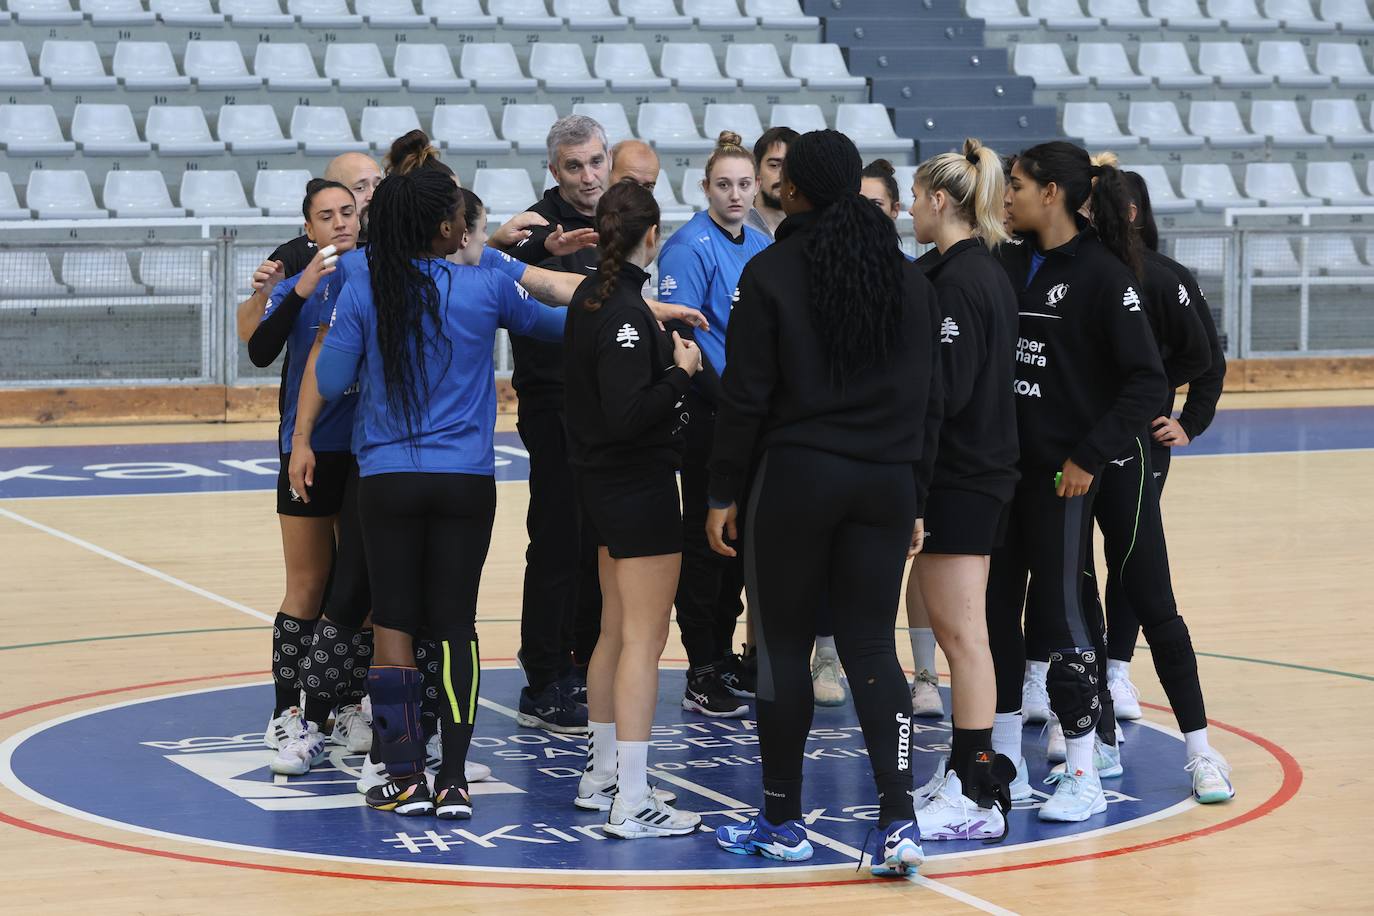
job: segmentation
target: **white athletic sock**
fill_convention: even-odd
[[[1091,732],[1085,735],[1074,738],[1066,737],[1066,770],[1071,773],[1079,771],[1085,774],[1095,774],[1094,749],[1095,734]]]
[[[1129,672],[1130,662],[1108,658],[1107,671],[1109,680],[1116,676],[1129,677]]]
[[[1184,733],[1186,754],[1190,758],[1200,755],[1210,753],[1212,749],[1209,743],[1207,726],[1197,730]]]
[[[936,640],[932,628],[909,627],[908,631],[913,655],[915,672],[919,673],[923,670],[935,675],[935,658]]]
[[[591,774],[595,781],[603,784],[611,780],[616,776],[617,744],[615,723],[604,723],[589,721],[590,739]]]
[[[1023,714],[1019,711],[1014,713],[996,713],[994,719],[992,741],[994,752],[1008,757],[1017,767],[1022,756],[1022,736]]]
[[[649,795],[649,789],[647,781],[647,741],[619,741],[617,747],[618,754],[617,771],[618,796],[624,799],[627,804],[633,805],[645,801]]]
[[[829,653],[838,655],[834,637],[832,634],[831,636],[817,636],[815,640],[815,648],[817,655],[823,649]]]
[[[1046,682],[1049,668],[1049,662],[1044,662],[1033,660],[1027,660],[1026,675],[1028,679],[1032,677],[1042,684]]]

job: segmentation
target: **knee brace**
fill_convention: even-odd
[[[355,644],[358,634],[356,630],[334,623],[322,617],[316,622],[310,648],[302,658],[300,668],[300,682],[307,695],[315,699],[331,701],[340,700],[347,696],[357,662]]]
[[[1046,685],[1052,710],[1058,718],[1065,735],[1068,739],[1093,733],[1101,714],[1098,680],[1098,653],[1094,648],[1074,648],[1052,651]]]
[[[393,778],[404,778],[424,772],[425,738],[420,721],[420,680],[418,670],[411,668],[374,666],[368,673],[368,688],[372,703],[373,721],[377,736],[381,739],[380,760],[386,764],[388,772]]]

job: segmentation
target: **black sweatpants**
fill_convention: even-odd
[[[1008,713],[1020,711],[1027,642],[1047,647],[1051,667],[1048,683],[1051,706],[1069,737],[1086,734],[1095,729],[1101,717],[1101,693],[1105,689],[1100,674],[1101,625],[1094,622],[1095,614],[1083,605],[1081,581],[1091,537],[1092,513],[1098,482],[1083,496],[1066,499],[1055,495],[1054,470],[1025,470],[1014,493],[1008,529],[1003,546],[995,550],[991,558],[987,600],[988,633],[996,674],[998,712]],[[1026,631],[1021,630],[1024,607]]]
[[[796,446],[779,446],[766,452],[751,488],[743,544],[746,585],[758,635],[757,720],[763,771],[766,818],[775,824],[801,817],[803,756],[815,706],[809,667],[817,617],[827,598],[834,613],[836,647],[849,681],[877,785],[881,825],[912,818],[911,709],[907,684],[896,652],[894,629],[906,558],[916,517],[915,483],[911,464],[875,464]]]
[[[600,631],[601,598],[594,538],[589,536],[579,513],[567,446],[563,412],[556,410],[521,411],[517,427],[530,459],[530,497],[526,523],[529,540],[522,597],[520,661],[532,692],[537,693],[569,670],[574,660],[586,665]]]
[[[683,555],[679,583],[675,600],[677,621],[690,666],[700,668],[718,661],[731,651],[737,620],[744,607],[741,596],[744,586],[743,564],[740,558],[726,558],[714,552],[706,541],[705,524],[707,509],[708,462],[714,439],[715,410],[695,392],[688,393],[685,406],[693,419],[685,428],[685,448],[680,478],[683,500]]]

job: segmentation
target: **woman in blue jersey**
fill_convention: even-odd
[[[493,440],[496,406],[492,347],[499,327],[553,341],[562,337],[564,313],[539,304],[510,278],[491,270],[448,262],[465,238],[461,192],[450,177],[433,169],[385,178],[373,198],[366,270],[354,270],[341,295],[315,369],[321,395],[331,401],[358,383],[359,403],[354,445],[360,472],[359,498],[373,599],[376,657],[368,678],[376,734],[390,781],[367,791],[368,805],[406,815],[434,813],[447,819],[472,816],[464,768],[477,705],[479,670],[475,617],[480,574],[489,546],[495,507]],[[438,643],[443,661],[442,762],[432,795],[424,777],[425,738],[420,724],[420,682],[412,642],[421,627]]]
[[[286,568],[286,593],[273,628],[273,675],[277,701],[264,740],[276,753],[270,764],[275,773],[300,776],[325,756],[324,726],[341,690],[308,697],[302,710],[301,684],[334,555],[336,528],[353,459],[349,445],[356,397],[348,396],[331,403],[307,429],[304,448],[318,454],[317,471],[308,490],[291,488],[287,472],[296,435],[296,405],[309,351],[319,325],[329,317],[340,285],[336,273],[336,257],[355,248],[360,225],[353,193],[340,183],[316,178],[307,185],[303,205],[306,235],[318,250],[303,272],[272,287],[261,320],[248,342],[249,356],[257,366],[270,365],[286,347],[289,366],[283,384],[279,433],[280,466],[277,502]],[[368,750],[370,735],[356,700],[340,706],[336,720],[337,738],[355,752]]]
[[[687,397],[686,409],[694,419],[687,429],[681,477],[684,531],[683,562],[676,602],[678,621],[690,666],[682,707],[712,717],[744,717],[749,709],[741,697],[752,696],[753,686],[741,678],[743,663],[730,652],[737,618],[742,609],[743,572],[738,560],[717,556],[705,541],[707,462],[713,441],[714,417],[721,376],[725,368],[725,338],[739,278],[747,262],[771,243],[766,235],[745,224],[756,189],[756,167],[752,155],[741,146],[739,135],[723,131],[706,166],[703,185],[709,205],[668,238],[659,256],[659,300],[698,309],[709,319],[710,330],[694,334],[703,355],[703,367]]]

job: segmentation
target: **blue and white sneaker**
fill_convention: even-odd
[[[1053,773],[1045,779],[1045,784],[1056,784],[1056,793],[1039,809],[1039,820],[1058,822],[1081,822],[1092,816],[1106,811],[1107,803],[1097,773],[1087,774],[1079,770],[1071,774],[1064,771]]]
[[[919,842],[919,828],[915,820],[893,821],[885,828],[881,852],[881,859],[875,856],[871,864],[871,873],[876,876],[904,876],[917,870],[924,860],[924,853]]]
[[[1227,801],[1234,797],[1235,791],[1229,779],[1230,766],[1220,754],[1211,748],[1205,753],[1192,756],[1184,769],[1192,774],[1192,789],[1194,797],[1200,804],[1212,804]]]
[[[742,824],[718,827],[715,834],[718,845],[726,851],[741,855],[757,855],[780,861],[801,861],[811,858],[814,850],[807,838],[807,832],[801,820],[791,820],[777,826],[770,824],[761,815]]]
[[[1120,747],[1109,746],[1102,742],[1100,738],[1094,737],[1094,764],[1099,778],[1115,778],[1123,775],[1124,769]],[[1067,765],[1062,763],[1052,768],[1051,773],[1062,773]]]

